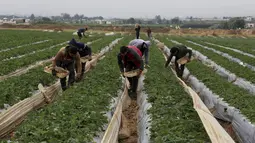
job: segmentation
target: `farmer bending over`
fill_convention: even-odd
[[[92,57],[92,52],[91,48],[87,45],[83,43],[79,42],[76,42],[75,39],[72,39],[69,43],[70,47],[71,46],[77,47],[77,49],[81,58],[83,57],[87,57],[89,60],[89,62],[92,58],[91,55]],[[82,79],[85,71],[85,68],[86,62],[82,63],[81,64],[82,69],[81,71],[81,75],[80,79]],[[76,73],[77,71],[77,65],[76,67]]]
[[[151,42],[149,41],[145,41],[141,39],[135,39],[131,41],[130,40],[129,46],[135,46],[142,52],[142,56],[145,56],[145,67],[149,67],[148,63],[149,55],[149,48],[151,44]]]
[[[188,58],[188,62],[190,61],[192,54],[192,50],[188,49],[186,46],[182,45],[177,45],[173,47],[172,47],[170,51],[170,55],[165,65],[165,67],[167,67],[171,61],[172,57],[175,56],[175,69],[178,77],[182,77],[184,71],[185,65],[186,64],[180,64],[180,67],[179,64],[177,61],[182,58],[186,56],[188,54],[189,54]]]
[[[82,28],[78,29],[77,35],[79,36],[79,39],[81,39],[83,35],[85,38],[85,31],[89,30],[85,27],[86,28]]]
[[[55,68],[56,66],[61,67],[68,70],[69,72],[68,86],[67,84],[66,86],[66,77],[60,79],[60,83],[61,83],[62,90],[66,90],[68,87],[74,83],[75,79],[74,62],[76,62],[76,65],[78,70],[77,74],[77,78],[80,78],[81,72],[81,67],[80,56],[78,52],[77,53],[77,48],[73,46],[67,46],[65,47],[60,49],[56,55],[53,61],[52,62],[53,69],[52,72],[53,76],[56,76],[56,72]]]
[[[118,59],[118,64],[121,72],[124,77],[124,69],[125,71],[126,72],[138,69],[140,70],[138,75],[133,77],[128,77],[128,79],[130,83],[131,90],[129,90],[129,95],[132,99],[132,96],[135,100],[136,98],[136,93],[138,82],[138,80],[144,68],[144,64],[142,58],[142,54],[140,50],[137,47],[133,46],[123,46],[120,48],[120,52],[117,57]]]

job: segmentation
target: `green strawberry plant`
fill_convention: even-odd
[[[165,62],[166,62],[160,50],[158,50],[156,46],[152,46],[150,53],[150,67],[148,71],[145,76],[145,90],[148,95],[148,100],[152,106],[147,113],[151,116],[151,129],[150,127],[151,134],[150,138],[153,143],[171,143],[173,142],[198,143],[211,142],[196,112],[193,108],[193,103],[191,97],[185,92],[183,87],[181,86],[176,78],[170,69],[164,67]]]
[[[171,37],[168,39],[173,39],[190,47],[198,51],[212,60],[217,64],[225,68],[231,72],[235,74],[239,77],[244,78],[249,81],[253,83],[255,83],[255,72],[250,70],[249,68],[245,67],[242,66],[234,62],[230,61],[226,58],[213,52],[203,48],[187,42],[185,39],[178,37]],[[171,43],[170,40],[169,43]]]
[[[104,114],[109,110],[109,104],[112,98],[117,96],[117,90],[121,88],[121,81],[116,55],[119,51],[119,47],[127,43],[131,39],[127,37],[121,41],[111,52],[107,53],[106,58],[99,62],[92,72],[86,73],[85,79],[65,91],[61,97],[60,95],[55,102],[42,109],[32,112],[15,133],[14,141],[23,142],[92,142],[94,137],[96,136],[98,132],[102,131],[103,127],[108,121]]]

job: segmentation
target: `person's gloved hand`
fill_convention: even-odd
[[[56,76],[57,72],[54,68],[52,71],[52,75],[55,76]]]

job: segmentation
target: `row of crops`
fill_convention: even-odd
[[[254,38],[246,39],[229,39],[228,41],[217,38],[212,38],[204,37],[206,38],[196,37],[188,37],[166,36],[157,36],[158,39],[163,42],[169,47],[176,45],[176,43],[181,43],[201,53],[213,61],[220,66],[225,68],[229,72],[234,74],[238,77],[242,78],[254,85],[255,73],[252,69],[245,66],[241,63],[236,62],[231,60],[225,56],[227,54],[244,62],[254,65],[254,48],[252,44],[254,43]],[[254,107],[254,92],[249,92],[254,89],[248,89],[228,81],[224,76],[225,75],[217,74],[213,68],[198,60],[195,60],[190,63],[186,65],[191,75],[195,76],[198,80],[200,82],[212,92],[212,94],[210,92],[206,93],[210,95],[215,94],[217,99],[218,98],[223,101],[227,104],[219,103],[225,105],[226,115],[227,113],[230,119],[227,120],[231,122],[235,118],[234,112],[238,113],[238,110],[240,110],[241,115],[238,120],[242,120],[247,125],[246,129],[242,129],[246,137],[243,135],[241,135],[242,140],[247,142],[250,141],[252,142],[251,136],[249,135],[250,129],[254,130],[253,125],[246,121],[248,119],[253,124],[255,115],[253,111]],[[207,48],[215,49],[225,54],[222,55],[213,51]],[[195,88],[201,90],[197,92],[205,92],[198,87],[194,87],[194,85],[191,85]],[[234,107],[234,110],[230,109],[230,107]],[[226,110],[231,110],[228,114]],[[243,114],[246,119],[242,119]],[[243,53],[249,53],[246,55]],[[241,127],[235,127],[240,129]],[[227,51],[226,47],[229,48]]]
[[[50,36],[53,38],[49,40],[50,41],[34,45],[30,45],[24,46],[20,48],[14,48],[8,51],[7,51],[0,53],[4,56],[1,56],[0,61],[1,66],[0,75],[5,75],[18,69],[22,67],[26,67],[27,66],[35,63],[39,61],[52,58],[55,55],[52,53],[56,53],[59,49],[59,48],[64,46],[67,42],[67,41],[71,40],[72,36],[70,36],[70,33],[54,33],[53,35],[56,37]],[[92,41],[98,39],[102,37],[102,35],[95,35],[94,37],[90,37],[86,39],[88,41],[84,41],[82,42],[87,42]],[[44,36],[42,32],[42,37]]]
[[[1,82],[0,81],[1,88],[0,86],[2,92],[1,97],[0,105],[3,106],[4,102],[6,104],[12,105],[18,102],[19,101],[24,99],[32,95],[33,93],[32,91],[37,89],[37,87],[38,83],[42,82],[46,87],[56,81],[55,80],[54,77],[46,73],[42,70],[46,65],[45,64],[40,66],[33,69],[29,70],[29,72],[22,75],[16,77],[12,77],[5,81]],[[119,36],[109,36],[111,37],[107,37],[102,41],[93,43],[91,46],[93,48],[93,52],[97,52],[101,49],[103,48],[112,41],[116,39]],[[46,58],[52,58],[50,57],[54,56],[51,51],[51,53],[44,52],[41,54],[47,54],[50,56]],[[37,58],[38,57],[32,57],[31,55],[31,62],[36,62]],[[53,54],[57,52],[61,46],[60,46],[53,49],[54,50]],[[19,63],[25,64],[25,59],[21,60],[19,60]]]
[[[117,96],[117,90],[121,88],[121,83],[118,66],[116,60],[116,55],[119,50],[117,47],[128,44],[128,42],[133,38],[125,36],[123,40],[101,61],[97,65],[93,71],[87,74],[84,80],[65,92],[54,103],[49,105],[46,107],[31,113],[28,116],[21,126],[18,127],[12,140],[23,142],[39,142],[43,141],[52,142],[90,142],[97,136],[98,132],[102,131],[104,126],[108,122],[105,114],[109,109],[109,104],[112,98]],[[2,85],[1,91],[4,91],[1,100],[1,104],[5,103],[8,104],[13,105],[19,101],[32,95],[39,82],[43,82],[44,85],[49,85],[56,81],[52,76],[43,72],[42,69],[45,65],[40,66],[30,70],[26,73],[16,77],[12,77],[0,82]],[[189,103],[187,107],[191,108],[191,114],[186,116],[193,119],[196,124],[196,129],[199,129],[202,134],[200,137],[194,137],[199,134],[190,135],[187,139],[191,139],[194,141],[209,140],[203,128],[202,123],[198,121],[198,117],[192,108],[192,104],[189,98],[179,84],[178,86],[176,79],[169,74],[169,70],[165,69],[164,71],[164,75],[172,78],[161,85],[168,86],[167,82],[176,82],[176,86],[167,91],[171,91],[177,87],[179,90],[170,94],[184,94],[175,102],[182,101],[184,97],[188,99],[185,103]],[[155,122],[151,129],[153,132],[152,139],[156,142],[167,141],[174,136],[164,137],[168,132],[158,131],[159,127],[153,126],[158,124],[156,117],[165,113],[151,112],[151,114]],[[151,90],[145,91],[152,94],[151,103],[156,103],[152,110],[160,110],[161,106],[157,107],[157,105],[161,105],[166,101],[159,98],[158,102],[154,97],[158,97],[158,93],[153,93],[154,79],[147,79],[146,81]],[[159,51],[153,47],[155,54],[151,58],[160,59],[152,63],[153,67],[150,73],[153,75],[148,75],[148,77],[154,77],[159,75],[159,71],[155,76],[154,72],[164,64],[159,64],[164,61],[163,57]],[[120,37],[120,34],[115,36],[105,37],[101,40],[91,45],[94,51],[98,51],[112,41],[118,37]],[[177,118],[185,118],[181,114],[190,110],[184,111],[185,107],[182,105],[177,109],[182,111]],[[170,122],[172,121],[166,122],[165,119],[159,120],[172,127],[176,126]],[[172,140],[180,141],[181,135],[176,131],[175,139]],[[186,126],[184,121],[180,121],[178,126]],[[161,133],[162,133],[162,137],[154,136]],[[54,47],[56,53],[60,46],[55,48]],[[174,115],[175,111],[168,110]],[[37,61],[42,59],[34,59],[33,62]],[[165,118],[171,117],[166,114]],[[162,80],[166,78],[161,75]],[[173,103],[170,99],[168,103]],[[155,67],[158,65],[162,65],[159,67]],[[205,134],[205,138],[201,136]],[[181,127],[178,131],[181,132]],[[186,128],[193,128],[194,126]]]
[[[10,140],[21,142],[93,142],[100,132],[104,132],[108,122],[106,114],[110,109],[110,103],[113,98],[117,97],[118,91],[122,86],[116,55],[119,51],[119,47],[123,45],[127,45],[133,37],[118,34],[111,36],[105,36],[102,34],[93,34],[93,36],[82,39],[83,43],[100,39],[91,45],[93,53],[97,53],[103,48],[117,38],[124,37],[96,66],[92,71],[88,72],[83,80],[67,90],[52,103],[41,109],[32,112],[27,116],[25,120],[15,131],[14,137]],[[150,53],[150,67],[145,76],[145,91],[148,95],[148,101],[152,106],[147,113],[151,117],[150,136],[150,140],[155,143],[168,142],[211,142],[197,113],[193,108],[192,100],[169,69],[164,67],[165,60],[160,50],[153,44]],[[3,31],[12,38],[17,38],[17,42],[4,48],[12,48],[6,51],[2,51],[5,57],[0,57],[0,62],[2,66],[0,70],[0,76],[8,74],[18,69],[34,64],[39,61],[52,58],[58,50],[66,44],[72,37],[71,33],[66,32],[60,33],[45,33],[37,31]],[[252,110],[254,97],[251,93],[229,82],[218,75],[212,70],[198,61],[193,61],[186,65],[190,72],[215,93],[221,97],[232,106],[237,108],[253,122],[255,115]],[[19,76],[9,78],[0,82],[0,91],[2,92],[0,100],[1,109],[6,104],[13,105],[26,98],[32,96],[37,89],[38,83],[43,83],[45,87],[55,83],[57,79],[48,74],[43,72],[43,67],[47,64],[44,64],[30,70],[26,73]],[[216,43],[220,45],[225,45],[217,38],[212,39],[197,37],[156,36],[156,38],[165,43],[169,48],[175,44],[171,40],[180,42],[204,54],[219,64],[237,75],[246,79],[253,83],[255,79],[254,72],[249,69],[227,59],[217,54],[204,49],[187,41],[188,40],[207,46],[205,42]],[[246,56],[231,52],[227,53],[235,57],[235,56],[247,63],[252,64]],[[24,34],[29,40],[14,35],[18,32]],[[216,46],[209,46],[223,52],[229,52],[224,49]],[[45,42],[33,44],[28,44],[42,40],[49,40]],[[250,49],[245,51],[253,54]],[[249,41],[252,39],[241,39]],[[8,39],[5,44],[8,45]],[[239,44],[235,43],[237,48]],[[231,47],[234,45],[226,45]],[[28,38],[30,36],[35,38]],[[63,43],[63,45],[57,44]]]

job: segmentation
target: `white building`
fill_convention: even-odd
[[[247,23],[246,26],[246,28],[254,28],[255,27],[255,23]]]
[[[247,16],[247,18],[246,16],[244,20],[250,22],[254,19],[253,18],[252,16]]]
[[[106,21],[106,24],[112,24],[112,22],[110,21]]]

